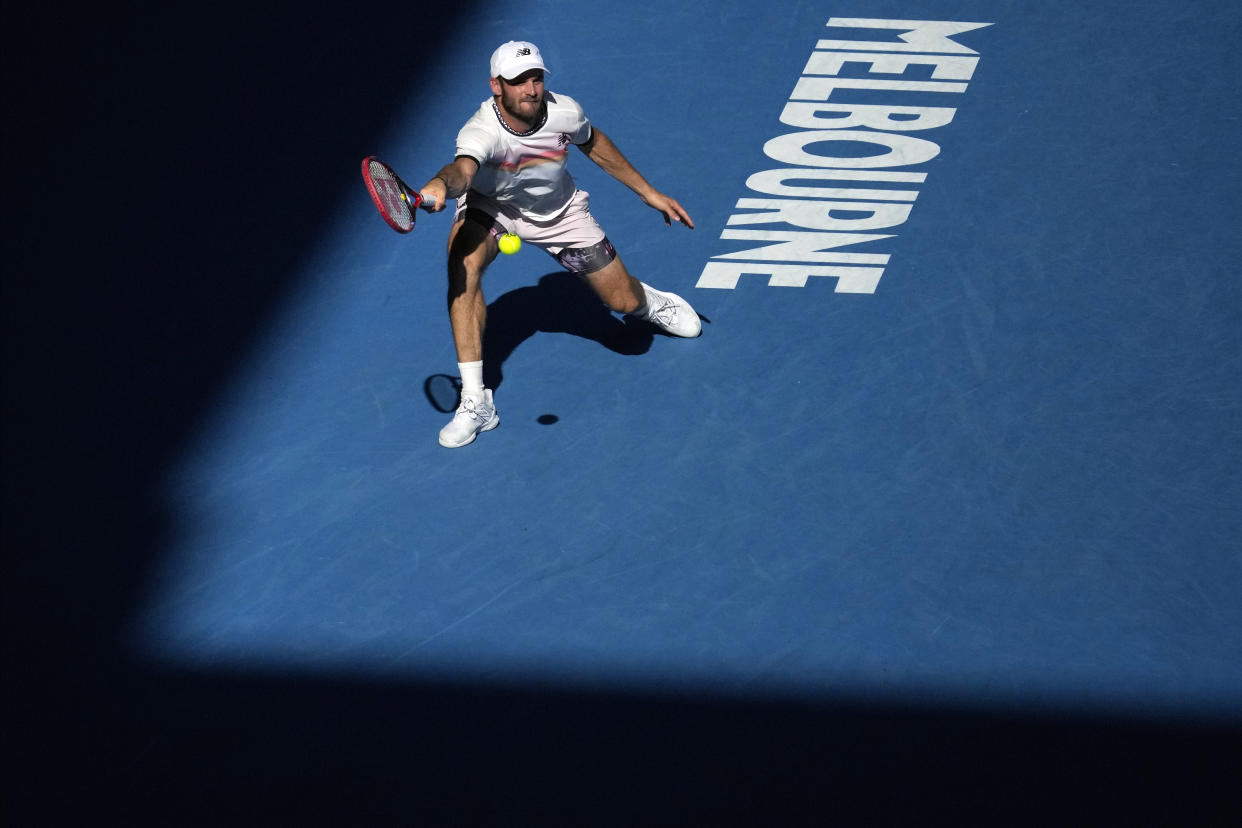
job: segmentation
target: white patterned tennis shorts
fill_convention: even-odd
[[[458,201],[455,220],[468,219],[485,227],[496,238],[505,233],[517,234],[524,244],[532,244],[544,250],[552,256],[569,272],[584,275],[600,270],[616,258],[616,252],[590,211],[590,197],[587,191],[577,190],[562,215],[546,222],[533,221],[517,211],[481,194],[472,191]]]

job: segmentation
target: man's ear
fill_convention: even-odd
[[[502,89],[498,78],[491,78],[490,81],[492,91],[494,96],[501,96]]]

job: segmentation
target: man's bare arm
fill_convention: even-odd
[[[634,191],[645,203],[663,214],[667,225],[676,220],[693,230],[694,224],[690,217],[677,201],[655,189],[633,166],[606,134],[597,128],[593,128],[591,137],[585,144],[578,146],[590,159],[610,175]]]
[[[432,212],[438,212],[444,209],[449,198],[458,198],[467,191],[478,168],[477,161],[467,156],[460,156],[435,174],[420,191],[423,198],[425,208]]]

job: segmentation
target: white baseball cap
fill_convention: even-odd
[[[538,48],[533,43],[522,41],[509,41],[499,47],[493,52],[490,62],[490,77],[511,80],[532,69],[539,69],[548,72]]]

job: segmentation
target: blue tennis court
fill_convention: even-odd
[[[96,13],[66,30],[72,61],[40,76],[34,50],[10,55],[6,97],[29,118],[5,129],[13,219],[6,240],[6,639],[23,705],[9,728],[6,795],[19,824],[70,824],[83,813],[118,812],[136,821],[531,824],[932,822],[1222,824],[1237,811],[1242,762],[1242,485],[1242,297],[1235,201],[1239,12],[1226,2],[1043,2],[670,3],[621,11],[593,2],[495,2],[440,8],[319,5],[296,18],[265,9]],[[633,274],[688,299],[704,320],[701,338],[680,341],[608,312],[580,282],[530,245],[489,269],[485,369],[503,424],[460,450],[436,442],[456,403],[457,364],[443,296],[448,214],[424,215],[405,237],[382,223],[357,176],[360,158],[375,153],[417,187],[452,157],[456,132],[488,94],[486,57],[509,38],[540,44],[553,90],[572,95],[655,186],[680,200],[697,226],[672,228],[578,152],[569,166]],[[29,169],[35,150],[71,169]],[[31,33],[44,22],[31,10],[14,31]]]

